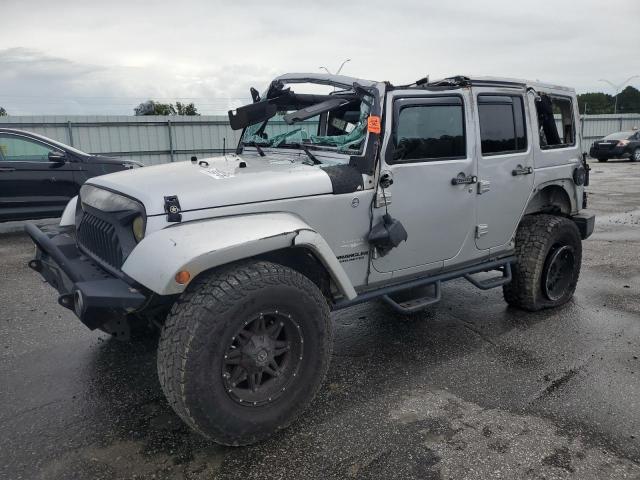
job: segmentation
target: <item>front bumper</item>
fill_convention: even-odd
[[[113,276],[82,253],[78,248],[72,233],[74,227],[63,227],[44,231],[32,224],[26,224],[25,229],[37,247],[35,258],[28,263],[30,267],[41,274],[48,283],[59,292],[58,302],[63,306],[72,310],[85,325],[91,329],[96,329],[115,319],[123,318],[141,308],[147,300],[145,295],[121,278]]]

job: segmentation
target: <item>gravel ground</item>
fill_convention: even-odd
[[[499,290],[478,291],[462,280],[445,284],[442,302],[413,319],[401,318],[381,303],[362,305],[332,315],[336,330],[334,355],[326,382],[308,412],[290,428],[261,444],[244,448],[228,448],[209,443],[189,431],[166,404],[156,378],[154,345],[124,344],[85,329],[70,313],[57,304],[53,290],[25,266],[34,248],[15,223],[0,226],[0,479],[240,479],[277,478],[562,479],[640,478],[640,167],[640,163],[611,162],[593,165],[590,204],[598,216],[596,232],[585,244],[583,269],[575,300],[561,309],[530,314],[506,307]]]

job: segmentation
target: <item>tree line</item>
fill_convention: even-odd
[[[160,115],[173,116],[177,115],[196,116],[200,115],[197,110],[197,108],[193,103],[185,104],[180,102],[176,102],[175,105],[171,103],[162,103],[151,100],[149,100],[140,104],[134,108],[134,113],[136,116],[155,115]]]
[[[616,100],[615,96],[599,92],[588,93],[577,95],[580,114],[613,114],[615,106]],[[640,91],[632,86],[628,86],[617,95],[617,113],[623,114],[628,113],[640,113]]]
[[[164,115],[173,116],[177,115],[194,116],[200,116],[194,103],[185,104],[177,101],[176,104],[156,102],[152,100],[148,100],[134,108],[134,113],[136,116],[145,115]],[[4,107],[0,107],[0,116],[9,116]]]
[[[175,105],[171,103],[163,103],[149,100],[140,104],[133,109],[136,116],[147,115],[164,115],[173,116],[177,115],[196,116],[200,115],[197,108],[194,103],[186,103],[176,102]],[[613,114],[616,107],[616,96],[600,92],[591,92],[577,95],[579,110],[581,114]],[[617,113],[640,113],[640,91],[632,86],[628,86],[617,95]],[[7,116],[8,114],[4,108],[0,107],[0,116]]]
[[[589,114],[593,115],[597,114],[630,113],[640,113],[640,91],[632,86],[628,86],[617,95],[617,106],[616,103],[616,96],[600,92],[592,92],[577,95],[579,111],[582,114]],[[142,103],[134,109],[135,115],[199,115],[197,108],[194,103],[184,104],[177,101],[175,107],[172,103],[166,104],[151,100]]]

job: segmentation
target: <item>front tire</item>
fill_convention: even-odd
[[[293,422],[309,404],[319,389],[329,365],[332,346],[332,329],[327,301],[315,284],[297,271],[277,264],[262,261],[237,264],[196,278],[174,306],[168,317],[159,342],[158,369],[160,382],[167,399],[178,415],[191,427],[206,437],[225,445],[247,445],[264,439]]]
[[[504,298],[510,305],[527,310],[533,311],[560,306],[571,299],[576,289],[581,265],[582,245],[579,231],[575,223],[566,218],[552,215],[543,214],[524,217],[516,233],[516,251],[517,261],[512,267],[513,280],[503,287]]]

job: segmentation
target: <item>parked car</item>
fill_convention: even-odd
[[[82,184],[88,179],[96,176],[141,166],[140,162],[88,154],[67,145],[37,134],[16,129],[0,128],[0,222],[44,218],[57,217],[61,215],[66,204],[77,195]]]
[[[627,158],[631,161],[640,161],[640,131],[625,131],[611,134],[593,143],[590,150],[590,156],[597,159],[600,162],[605,162],[611,159],[620,159]]]
[[[430,82],[426,79],[404,86],[343,76],[308,73],[283,75],[272,82],[262,97],[252,88],[254,102],[228,113],[232,128],[244,130],[235,153],[91,178],[67,207],[58,227],[41,229],[31,223],[25,227],[38,248],[29,265],[57,290],[59,303],[73,311],[86,326],[126,338],[146,324],[162,328],[157,359],[160,383],[170,405],[192,429],[218,442],[234,446],[253,443],[290,424],[308,406],[321,385],[331,359],[332,327],[329,312],[380,298],[400,313],[411,314],[440,301],[442,282],[462,277],[479,289],[502,287],[507,304],[530,311],[561,306],[573,297],[580,271],[583,241],[594,231],[594,216],[585,211],[588,171],[581,157],[576,94],[572,89],[534,82],[499,79],[456,77]],[[327,89],[325,94],[295,92],[300,89]],[[562,115],[558,125],[553,112]]]

